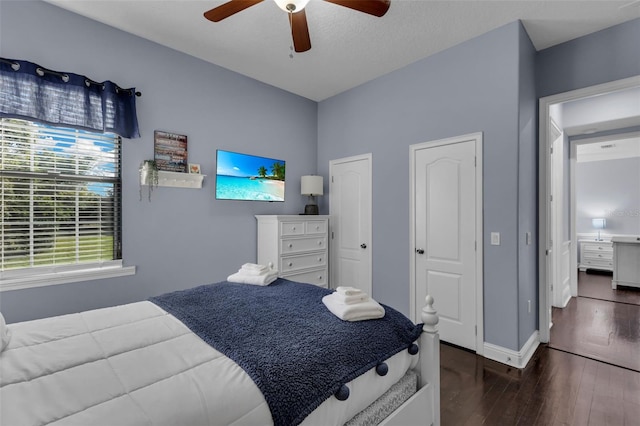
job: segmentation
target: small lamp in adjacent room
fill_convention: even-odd
[[[593,228],[598,230],[598,235],[596,240],[599,241],[603,241],[600,237],[600,230],[605,229],[606,225],[606,219],[602,218],[593,218],[592,220],[592,224]]]
[[[316,203],[315,196],[323,195],[323,177],[315,175],[307,175],[301,177],[301,194],[309,196],[309,204],[306,204],[304,214],[307,215],[318,215],[319,213],[318,207]]]

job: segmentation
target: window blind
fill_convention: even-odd
[[[117,135],[63,128],[16,119],[1,118],[0,123],[0,240],[0,271],[18,270],[33,268],[55,268],[62,265],[88,265],[121,259],[121,139]]]

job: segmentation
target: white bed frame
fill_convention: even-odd
[[[426,303],[422,310],[421,319],[424,324],[422,333],[419,339],[419,362],[416,370],[418,374],[418,391],[402,405],[387,417],[379,426],[397,426],[440,425],[440,348],[439,335],[437,330],[438,318],[437,313],[433,308],[434,297],[427,295],[425,299]]]

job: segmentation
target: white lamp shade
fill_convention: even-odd
[[[301,177],[301,195],[323,195],[323,177],[315,175],[307,175]]]
[[[606,219],[602,218],[593,218],[592,221],[592,225],[594,229],[605,229],[606,225]]]

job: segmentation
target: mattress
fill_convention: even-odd
[[[192,424],[229,425],[263,425],[272,424],[270,410],[258,388],[242,368],[207,344],[174,317],[153,303],[145,301],[131,304],[9,325],[12,335],[7,347],[0,355],[0,425],[73,425],[149,424],[158,425]],[[351,392],[346,402],[330,397],[302,422],[307,425],[343,424],[380,397],[417,362],[417,357],[403,350],[388,359],[389,373],[382,378],[372,369],[347,384]]]

